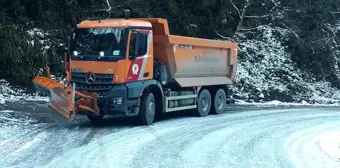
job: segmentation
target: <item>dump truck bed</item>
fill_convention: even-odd
[[[177,82],[182,87],[217,85],[231,84],[235,78],[237,67],[237,53],[238,43],[227,41],[213,40],[180,36],[170,35],[167,20],[163,19],[141,19],[148,21],[152,24],[154,39],[154,59],[160,61],[166,65],[168,71],[170,82]]]

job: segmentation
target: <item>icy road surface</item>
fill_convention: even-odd
[[[340,126],[340,115],[339,108],[327,107],[300,108],[296,109],[268,108],[264,109],[254,108],[248,108],[228,109],[226,114],[220,115],[213,115],[203,118],[198,118],[185,114],[179,114],[173,115],[148,127],[133,125],[130,120],[107,120],[102,126],[93,126],[85,119],[81,118],[72,124],[52,119],[50,113],[45,113],[35,107],[25,105],[28,109],[21,109],[17,106],[13,108],[0,108],[0,168],[15,167],[49,167],[53,168],[62,167],[110,167],[114,168],[125,167],[139,168],[144,167],[171,167],[175,168],[186,167],[190,168],[207,167],[227,167],[246,168],[250,167],[263,168],[289,167],[320,168],[327,167],[331,168],[340,167],[339,160]]]

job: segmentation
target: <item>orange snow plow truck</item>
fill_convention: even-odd
[[[154,122],[155,115],[183,110],[195,109],[196,114],[201,117],[206,116],[211,112],[217,114],[224,112],[230,92],[229,86],[233,84],[237,68],[237,52],[238,44],[233,42],[221,41],[187,37],[170,35],[167,20],[158,18],[140,18],[134,19],[127,17],[120,19],[89,19],[82,22],[73,31],[70,37],[70,42],[65,61],[65,71],[67,81],[65,85],[48,77],[38,75],[33,81],[35,88],[39,91],[45,93],[49,96],[48,106],[55,112],[60,114],[71,122],[77,115],[85,115],[93,122],[100,122],[104,115],[116,117],[138,117],[141,125],[148,125]]]

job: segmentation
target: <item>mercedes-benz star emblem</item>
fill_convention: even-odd
[[[89,84],[91,84],[95,82],[96,78],[95,79],[95,74],[93,73],[88,73],[86,77],[86,82]]]

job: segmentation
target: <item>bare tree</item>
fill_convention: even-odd
[[[107,10],[108,12],[111,11],[112,8],[109,0],[106,0],[106,1],[108,8]]]
[[[234,0],[229,0],[230,3],[232,7],[236,10],[239,21],[238,20],[237,25],[235,31],[232,33],[231,37],[226,37],[222,35],[215,30],[215,33],[220,37],[224,39],[236,38],[234,37],[241,31],[251,31],[256,30],[262,25],[258,25],[253,27],[248,28],[244,28],[244,25],[245,19],[267,19],[275,16],[277,12],[271,12],[270,14],[258,15],[248,15],[248,10],[251,5],[255,3],[255,1],[253,0],[245,0],[245,1],[242,5],[242,9],[239,8],[233,1]],[[268,11],[273,11],[274,7],[275,9],[275,4],[274,6]],[[271,2],[274,3],[274,1]],[[257,1],[256,3],[258,3]],[[268,23],[267,25],[269,25]]]
[[[247,9],[251,4],[251,0],[246,0],[246,2],[243,7],[242,11],[241,12],[233,2],[234,1],[230,0],[231,3],[233,7],[237,10],[240,21],[239,21],[236,29],[233,35],[233,39],[235,36],[241,28],[242,27],[247,10]]]

